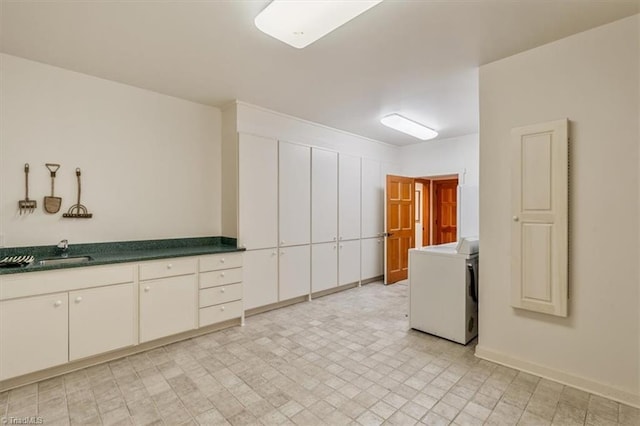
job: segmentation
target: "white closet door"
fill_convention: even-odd
[[[362,204],[362,238],[367,238],[380,237],[384,230],[383,220],[384,184],[381,174],[381,164],[377,161],[362,158],[362,178],[361,182]]]
[[[338,153],[312,148],[312,242],[316,243],[336,241],[338,228]]]
[[[290,247],[280,248],[279,257],[279,299],[282,301],[309,294],[311,288],[310,279],[311,270],[310,245]]]
[[[307,244],[310,242],[311,212],[311,149],[308,147],[280,141],[279,154],[279,222],[280,246],[287,246]]]
[[[349,284],[360,281],[360,240],[353,240],[349,241],[341,241],[338,245],[338,257],[339,285]]]
[[[361,279],[364,280],[381,276],[383,275],[383,238],[368,238],[361,240],[361,255],[362,259],[361,268]]]
[[[568,285],[567,280],[568,254],[568,124],[567,119],[512,129],[512,229],[511,302],[513,307],[567,317]]]
[[[338,176],[339,200],[339,218],[338,222],[339,232],[339,240],[348,240],[360,238],[361,213],[361,200],[360,196],[361,190],[361,173],[360,158],[348,155],[340,154],[339,159],[339,172]]]
[[[243,255],[243,301],[245,310],[251,309],[271,304],[278,301],[278,253],[276,248],[262,250],[246,251]]]
[[[311,249],[312,251],[312,292],[316,292],[336,287],[338,284],[338,249],[336,241],[330,243],[314,244]]]
[[[278,206],[278,146],[276,140],[245,134],[239,134],[239,239],[238,244],[250,250],[277,246]]]

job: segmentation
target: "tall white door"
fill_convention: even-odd
[[[240,134],[238,159],[239,163],[239,239],[238,244],[250,250],[277,246],[278,236],[278,148],[277,140],[247,134]]]
[[[338,284],[338,249],[336,241],[328,243],[313,244],[311,248],[312,252],[312,276],[311,280],[312,288],[312,292],[316,292],[325,290],[336,287]]]
[[[315,148],[312,148],[312,225],[312,242],[316,243],[336,241],[338,232],[338,153]]]
[[[304,146],[280,141],[279,146],[279,224],[280,246],[289,246],[306,244],[310,243],[311,209],[311,148]]]
[[[271,304],[278,301],[278,252],[276,247],[271,249],[253,250],[244,252],[243,257],[243,301],[245,310],[251,309]]]
[[[282,301],[305,295],[309,295],[311,288],[310,279],[311,281],[311,262],[310,245],[302,245],[304,246],[286,247],[280,248],[279,257],[279,300]]]
[[[568,120],[556,121],[512,129],[512,192],[511,285],[511,302],[513,307],[567,317],[568,279],[567,273],[568,263]]]
[[[361,175],[360,158],[344,154],[340,154],[339,159],[339,172],[338,176],[339,200],[338,202],[339,212],[338,218],[339,240],[348,240],[360,238],[361,212],[361,201],[360,197],[361,185]]]
[[[379,277],[383,275],[383,238],[369,238],[361,240],[361,279],[364,280]]]
[[[381,166],[378,161],[362,158],[362,165],[361,193],[362,199],[362,238],[368,238],[381,237],[384,232],[384,225],[383,221],[384,217],[383,207],[384,201],[384,183],[381,172]]]
[[[360,240],[353,240],[349,241],[341,241],[338,245],[338,269],[339,285],[345,285],[360,281]]]

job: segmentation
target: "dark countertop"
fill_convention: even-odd
[[[150,260],[245,251],[239,247],[238,249],[236,239],[224,237],[199,237],[195,238],[169,239],[85,244],[70,244],[66,256],[62,255],[61,250],[54,246],[12,247],[6,248],[0,248],[0,260],[7,256],[22,255],[35,255],[35,261],[28,266],[8,267],[0,267],[0,275],[63,269],[111,264],[136,262]],[[43,259],[70,257],[91,256],[91,261],[77,263],[39,265],[38,262]]]

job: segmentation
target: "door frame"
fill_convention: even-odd
[[[465,179],[467,171],[465,168],[449,172],[443,172],[435,174],[426,173],[419,176],[414,177],[414,179],[418,179],[433,180],[457,178],[458,180],[458,200],[460,199],[460,186],[465,184]],[[384,215],[383,220],[386,234],[387,212],[387,192],[386,187],[387,175],[401,175],[396,173],[387,173],[382,176],[384,190],[383,211]],[[388,285],[387,274],[387,237],[383,235],[384,242],[383,247],[383,270],[384,274],[383,283]],[[458,221],[461,216],[461,203],[458,201],[456,215]],[[456,238],[460,239],[460,228],[458,225]],[[430,187],[430,200],[431,198],[431,185]]]

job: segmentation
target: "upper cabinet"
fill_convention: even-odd
[[[337,241],[338,232],[338,153],[320,149],[312,148],[312,213],[311,218],[312,228],[312,242],[317,243]]]
[[[302,245],[310,243],[311,225],[311,147],[299,145],[280,141],[279,148],[279,246],[286,246]]]
[[[248,250],[274,247],[278,246],[278,144],[276,140],[247,134],[240,134],[238,149],[238,223],[239,233],[238,244]]]
[[[339,199],[338,204],[339,240],[351,240],[360,238],[361,212],[361,201],[360,197],[361,185],[361,170],[360,157],[350,156],[352,155],[339,154],[339,175],[338,184]]]
[[[361,187],[362,205],[362,238],[369,238],[380,237],[384,231],[383,217],[384,201],[384,189],[382,176],[381,165],[378,161],[362,158],[362,183]]]

